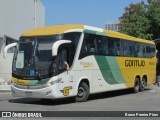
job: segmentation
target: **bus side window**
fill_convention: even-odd
[[[151,54],[150,49],[150,45],[147,44],[146,49],[146,54],[147,58],[150,58],[151,56],[150,52]]]
[[[128,48],[129,45],[129,42],[126,40],[122,40],[122,55],[125,56],[130,56],[129,46]]]
[[[102,55],[103,54],[102,45],[102,41],[99,37],[96,41],[96,52],[98,55]]]
[[[141,58],[144,57],[143,50],[143,44],[141,43],[139,43],[138,56],[139,57]]]
[[[115,39],[114,42],[114,55],[117,56],[121,56],[122,55],[121,48],[121,43],[120,39]]]
[[[94,54],[95,54],[96,50],[95,46],[96,48],[95,44],[94,40],[95,42],[95,36],[90,34],[86,34],[85,37],[84,42],[86,43],[87,51],[87,52],[89,55]]]
[[[87,51],[87,46],[85,41],[84,39],[81,49],[81,54],[83,54],[87,53],[88,49]]]
[[[69,55],[68,56],[69,60],[68,58],[68,63],[70,66],[71,67],[72,66],[75,55],[79,41],[81,34],[80,32],[69,32],[71,33],[66,33],[63,35],[63,39],[67,40],[71,40],[72,42],[70,46],[69,47],[69,51],[68,49],[69,53],[68,52]]]
[[[145,44],[143,44],[143,48],[142,49],[143,53],[143,57],[146,58],[146,49]]]
[[[110,39],[109,37],[108,45],[109,49],[108,47],[108,52],[109,56],[113,56],[114,54],[114,42],[111,37]]]
[[[66,66],[65,65],[67,61],[67,51],[66,50],[62,50],[60,51],[59,64],[59,69],[64,69]]]
[[[138,54],[140,49],[140,45],[136,42],[134,48],[134,57],[139,57]]]
[[[130,41],[129,41],[129,51],[130,55],[128,56],[133,57],[134,57],[134,42]]]
[[[87,34],[87,32],[84,36],[84,39],[82,45],[80,54],[79,59],[83,58],[87,56],[96,54],[97,49],[96,48],[96,36],[91,34]]]
[[[101,55],[108,55],[108,43],[107,39],[106,39],[103,37],[98,37],[96,41],[97,41],[97,45],[96,43],[97,47],[97,51],[96,54]]]
[[[155,49],[154,45],[150,45],[150,58],[154,57],[155,55]]]
[[[104,40],[102,43],[102,47],[103,53],[104,55],[108,55],[108,40]]]

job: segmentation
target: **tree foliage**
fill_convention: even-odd
[[[134,4],[132,3],[127,7],[125,9],[125,13],[119,18],[120,22],[119,24],[120,26],[120,32],[121,32],[137,37],[147,39],[155,39],[160,38],[160,0],[148,0],[148,3],[146,4],[142,1],[139,3]]]

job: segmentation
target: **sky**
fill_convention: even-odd
[[[142,0],[41,0],[45,8],[45,25],[65,24],[83,24],[97,27],[104,28],[105,28],[105,24],[108,23],[118,21],[118,18],[124,13],[124,9],[127,5],[128,7],[130,3],[137,3],[141,1]],[[147,0],[143,0],[145,1]]]

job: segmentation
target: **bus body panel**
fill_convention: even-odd
[[[127,82],[126,86],[129,88],[133,87],[134,85],[134,81],[137,76],[140,76],[140,80],[142,80],[142,79],[146,74],[147,78],[147,84],[150,85],[154,83],[155,81],[156,72],[155,71],[156,58],[155,57],[153,58],[131,58],[127,57],[129,58],[123,57],[117,57],[117,60],[120,66],[121,71],[122,69],[122,73],[124,77],[124,78]]]
[[[24,33],[22,36],[47,36],[59,33],[60,34],[69,31],[73,32],[80,29],[83,31],[80,38],[74,59],[73,64],[69,71],[65,71],[57,75],[52,77],[43,84],[47,84],[54,81],[58,81],[50,86],[39,89],[35,89],[29,88],[30,83],[35,83],[31,80],[19,80],[25,83],[22,88],[16,87],[16,85],[11,84],[11,90],[13,95],[18,97],[47,98],[59,98],[75,96],[77,95],[78,88],[82,80],[88,80],[89,84],[90,93],[96,93],[115,90],[130,88],[134,87],[135,78],[140,76],[140,82],[145,75],[147,78],[147,85],[152,85],[155,81],[156,71],[156,57],[147,58],[133,57],[121,56],[99,55],[94,54],[86,56],[82,58],[79,58],[81,51],[82,45],[84,40],[85,32],[99,36],[111,37],[129,41],[139,42],[149,44],[154,46],[154,43],[150,41],[144,40],[130,36],[120,33],[107,30],[100,29],[92,27],[79,25],[61,25],[63,26],[48,27],[44,28],[40,28],[36,30],[32,30]],[[34,84],[36,86],[39,82],[44,80],[40,80]],[[19,83],[14,82],[18,85]],[[17,79],[19,78],[14,78]]]

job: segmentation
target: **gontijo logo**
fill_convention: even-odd
[[[144,67],[145,65],[145,61],[143,60],[125,60],[125,66],[128,67]]]

